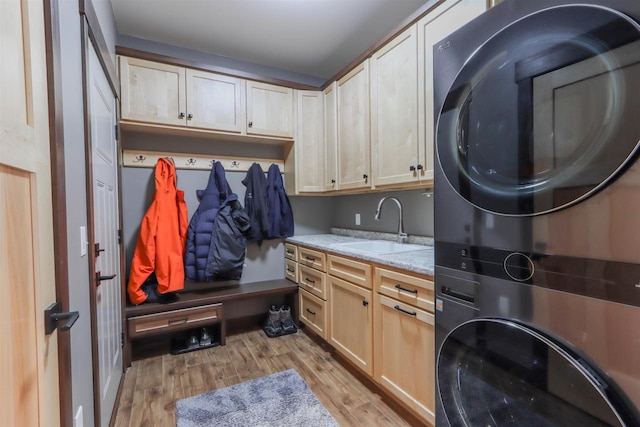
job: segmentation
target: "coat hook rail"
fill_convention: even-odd
[[[154,168],[159,158],[168,157],[173,158],[176,169],[210,170],[215,161],[219,161],[227,171],[242,171],[246,172],[253,163],[259,163],[264,171],[268,170],[270,164],[277,164],[281,170],[284,170],[284,161],[277,159],[268,159],[237,157],[220,156],[210,155],[198,155],[182,153],[155,152],[124,149],[122,158],[124,167],[141,167]]]

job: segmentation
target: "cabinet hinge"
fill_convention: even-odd
[[[123,231],[122,229],[118,229],[117,231],[118,243],[120,246],[123,242]]]
[[[117,123],[115,126],[115,137],[116,141],[119,141],[120,135],[119,129],[119,125]]]
[[[125,343],[125,333],[123,330],[121,333],[121,347],[124,347]]]

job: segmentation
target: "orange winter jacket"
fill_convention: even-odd
[[[184,265],[183,261],[186,235],[188,223],[187,208],[184,198],[184,192],[177,189],[177,182],[175,166],[173,160],[168,158],[162,158],[157,161],[155,172],[155,196],[141,223],[140,230],[131,266],[128,288],[129,297],[133,304],[140,304],[146,301],[147,295],[141,288],[146,279],[155,271],[158,284],[158,292],[162,294],[177,291],[184,288]]]

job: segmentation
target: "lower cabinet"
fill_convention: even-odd
[[[325,340],[327,339],[327,323],[328,319],[325,301],[304,290],[300,289],[299,294],[300,320],[308,327]]]
[[[374,325],[375,347],[374,357],[375,361],[374,379],[384,388],[400,401],[431,423],[435,424],[435,381],[434,314],[425,311],[377,293],[374,298]]]
[[[340,353],[369,375],[373,374],[372,324],[373,317],[371,299],[372,295],[371,291],[329,275],[329,296],[328,301],[330,306],[329,310],[331,318],[329,329],[329,343],[335,347]]]

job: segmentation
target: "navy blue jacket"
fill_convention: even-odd
[[[233,217],[231,214],[241,208],[237,199],[237,195],[233,194],[226,179],[225,171],[221,163],[215,162],[210,174],[208,184],[205,190],[200,190],[196,192],[200,202],[189,223],[187,234],[185,256],[185,272],[186,280],[195,281],[210,281],[219,278],[240,278],[246,246],[243,230],[247,231],[248,223],[233,227],[227,224],[217,224],[220,211],[225,209],[229,217]],[[223,261],[223,265],[212,265],[219,262]],[[243,218],[238,218],[241,223]]]
[[[253,163],[242,182],[246,186],[245,201],[245,211],[249,216],[251,223],[251,228],[247,236],[247,242],[256,242],[260,245],[266,237],[268,233],[269,222],[267,198],[266,194],[267,186],[267,180],[259,163]]]
[[[267,238],[271,239],[291,237],[294,233],[294,222],[293,213],[289,199],[285,191],[281,174],[279,168],[276,164],[272,164],[268,170],[267,185],[267,196],[269,224],[267,232]]]

